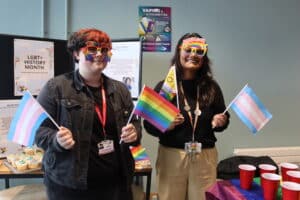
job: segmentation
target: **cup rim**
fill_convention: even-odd
[[[239,167],[239,169],[250,171],[255,171],[256,169],[257,168],[253,165],[249,164],[241,164],[237,167]]]
[[[285,173],[288,175],[295,178],[300,178],[300,171],[290,170],[289,170]]]
[[[275,170],[278,168],[276,166],[269,164],[259,164],[259,168],[261,169],[268,170]]]
[[[277,175],[279,174],[273,173],[262,173],[261,176],[265,179],[267,180],[278,181],[281,179],[281,176]]]
[[[280,163],[280,167],[282,167],[290,169],[298,169],[299,167],[299,166],[293,163],[283,162],[285,163]]]
[[[295,182],[287,181],[283,181],[281,185],[281,187],[289,190],[296,191],[300,191],[300,184]]]

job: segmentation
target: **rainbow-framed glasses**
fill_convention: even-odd
[[[182,45],[179,47],[187,54],[191,54],[193,53],[199,56],[203,57],[207,53],[208,45],[204,42],[207,41],[203,38],[191,37],[192,38],[188,38],[184,40],[183,39]]]
[[[87,41],[85,44],[87,45],[81,48],[81,49],[85,55],[87,60],[94,62],[94,58],[99,52],[102,58],[103,56],[103,61],[108,62],[110,61],[112,55],[111,50],[108,45],[105,44],[99,45],[99,43],[94,41]]]

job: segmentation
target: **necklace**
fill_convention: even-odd
[[[194,142],[195,129],[196,129],[198,119],[201,114],[201,111],[199,107],[199,85],[197,85],[197,92],[196,107],[194,111],[195,118],[193,123],[193,120],[191,112],[191,108],[185,96],[182,84],[182,82],[180,82],[180,88],[182,95],[183,93],[184,103],[184,109],[188,114],[192,128],[193,128],[192,137],[192,141]]]

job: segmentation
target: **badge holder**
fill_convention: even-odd
[[[198,142],[188,142],[186,143],[185,144],[185,151],[187,154],[187,155],[191,156],[191,159],[194,160],[195,155],[201,153],[201,150],[202,144]]]
[[[104,155],[110,153],[114,151],[114,145],[113,140],[104,140],[102,141],[97,144],[98,148],[98,154],[100,155]]]

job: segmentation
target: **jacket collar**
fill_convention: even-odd
[[[106,92],[108,96],[112,94],[116,89],[114,84],[111,78],[102,73],[102,75],[105,87]],[[83,80],[82,79],[79,73],[79,71],[78,69],[74,71],[74,83],[76,90],[80,91],[87,87]]]

